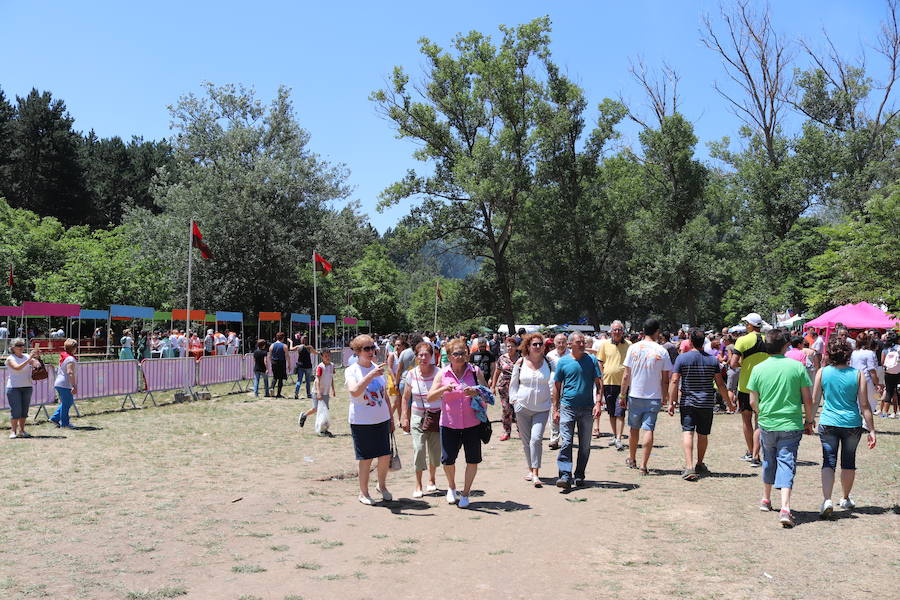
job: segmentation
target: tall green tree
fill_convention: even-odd
[[[185,304],[188,222],[195,218],[213,253],[213,260],[194,263],[192,304],[202,308],[253,311],[264,310],[292,311],[311,304],[310,262],[315,241],[327,237],[320,233],[331,201],[344,199],[348,193],[345,168],[325,162],[309,148],[310,135],[297,123],[287,89],[282,87],[267,108],[249,90],[240,86],[204,84],[204,96],[186,95],[170,108],[175,131],[173,166],[160,172],[151,189],[156,211],[135,207],[126,212],[126,223],[131,224],[141,253],[167,266],[159,274],[176,293],[173,302],[178,306]],[[359,248],[318,248],[338,270],[351,263]]]
[[[401,67],[395,67],[389,86],[371,95],[380,113],[390,121],[400,138],[411,139],[422,146],[413,155],[418,159],[434,165],[433,172],[425,176],[412,171],[383,192],[381,206],[388,206],[407,198],[424,198],[410,215],[435,236],[453,242],[468,255],[489,260],[496,275],[496,292],[502,304],[502,318],[510,327],[514,327],[513,284],[508,252],[519,213],[533,191],[538,106],[547,93],[545,79],[536,74],[550,66],[549,36],[550,20],[545,17],[517,27],[500,27],[502,38],[497,45],[478,31],[456,37],[450,52],[424,37],[418,44],[427,63],[425,81],[413,83]]]
[[[33,90],[25,98],[17,97],[16,115],[13,122],[7,174],[3,179],[9,188],[0,190],[12,206],[25,208],[45,216],[54,216],[66,225],[81,223],[90,210],[90,199],[85,190],[78,154],[79,135],[72,129],[73,120],[62,100],[53,98],[50,92]]]

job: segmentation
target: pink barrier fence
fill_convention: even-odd
[[[185,358],[169,358],[147,359],[142,360],[140,365],[144,380],[145,402],[148,396],[156,404],[151,392],[178,389],[190,389],[195,385],[196,375],[196,360],[190,356]]]
[[[245,359],[242,355],[223,355],[221,356],[205,356],[200,359],[199,364],[197,380],[197,385],[204,386],[221,383],[242,381],[240,380],[244,379],[243,367]]]
[[[244,379],[253,380],[254,376],[254,362],[252,354],[246,354],[244,357],[245,364]],[[292,373],[298,361],[299,352],[288,352],[287,367],[288,379],[291,379]],[[271,378],[272,374],[271,364],[267,364],[267,373]]]
[[[113,396],[134,394],[139,392],[139,383],[137,373],[138,362],[134,360],[113,360],[109,361],[79,361],[76,373],[78,384],[78,391],[77,400],[82,400]]]
[[[52,404],[56,402],[55,391],[53,385],[56,375],[56,367],[47,364],[48,378],[44,380],[31,382],[33,390],[30,406],[41,406],[47,404]],[[7,411],[9,407],[6,396],[6,390],[7,368],[4,366],[0,368],[0,409]]]

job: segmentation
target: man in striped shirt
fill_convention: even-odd
[[[710,473],[704,462],[711,429],[715,404],[715,388],[724,398],[728,397],[718,361],[715,355],[706,353],[703,349],[705,335],[702,330],[695,328],[690,331],[690,339],[694,349],[679,355],[675,362],[669,384],[669,416],[674,415],[676,402],[678,402],[683,433],[683,447],[685,458],[685,468],[682,474],[683,480],[694,481],[701,475]],[[693,437],[695,432],[697,436],[697,459],[695,463],[693,459]]]

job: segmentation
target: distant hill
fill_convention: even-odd
[[[462,279],[476,272],[480,267],[480,259],[473,259],[448,249],[446,244],[440,240],[428,241],[422,248],[421,253],[426,259],[432,259],[437,265],[440,275],[447,278]]]

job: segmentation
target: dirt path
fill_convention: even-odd
[[[607,446],[608,437],[594,441],[586,488],[566,494],[552,486],[556,452],[545,451],[543,472],[549,485],[537,490],[525,481],[520,441],[492,442],[486,449],[469,510],[446,505],[443,494],[412,500],[411,437],[399,436],[405,468],[388,479],[396,501],[365,508],[356,501],[356,478],[334,479],[355,471],[343,396],[335,404],[335,439],[317,438],[309,425],[301,432],[295,422],[301,401],[226,396],[206,402],[88,416],[78,422],[97,429],[62,433],[45,425],[33,428],[34,440],[2,440],[2,502],[8,516],[0,525],[0,590],[8,597],[155,599],[167,598],[238,599],[436,597],[512,598],[621,596],[635,598],[893,598],[898,568],[898,421],[877,418],[882,433],[876,451],[860,450],[855,512],[837,511],[835,521],[818,521],[820,448],[817,438],[803,439],[794,502],[799,524],[793,531],[778,528],[776,514],[756,510],[761,488],[758,470],[737,459],[743,447],[738,416],[716,416],[708,461],[714,475],[695,483],[682,482],[678,419],[661,416],[649,477],[623,467],[625,455]]]

